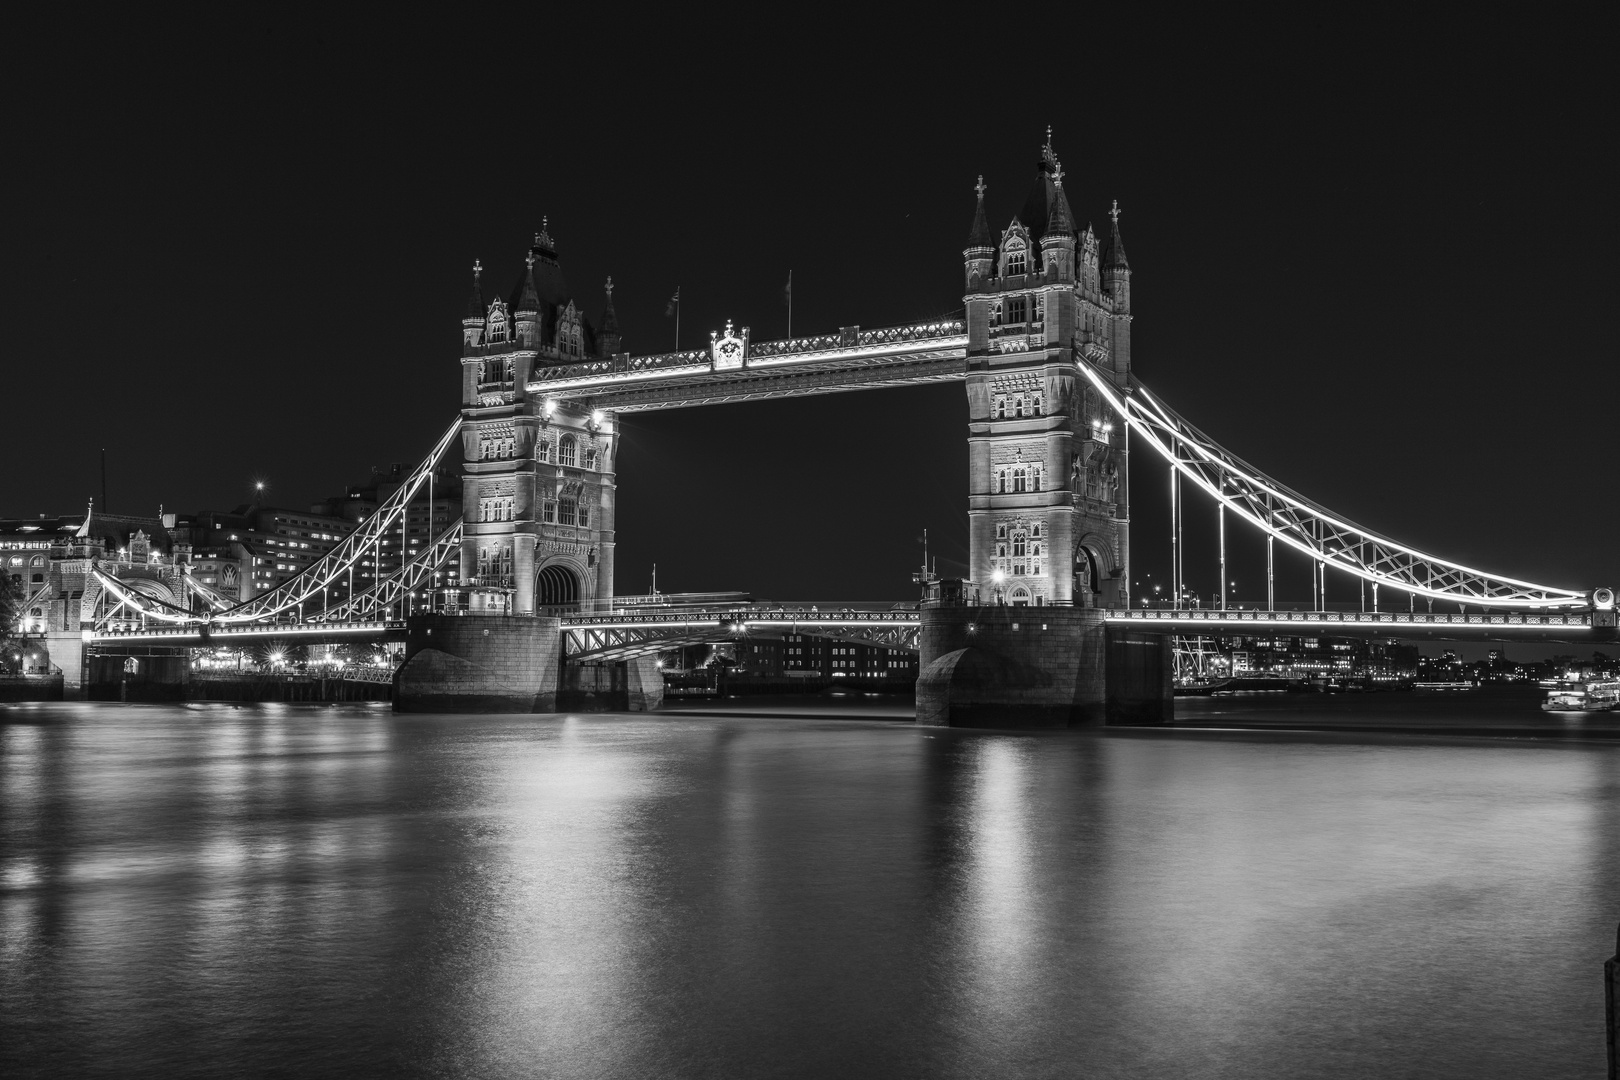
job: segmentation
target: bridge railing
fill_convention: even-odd
[[[1280,623],[1303,628],[1313,627],[1388,625],[1424,625],[1442,627],[1475,626],[1586,627],[1592,624],[1590,613],[1562,612],[1501,612],[1455,613],[1282,610],[1155,609],[1106,609],[1105,618],[1110,620],[1228,624],[1239,630],[1246,624],[1271,626]]]

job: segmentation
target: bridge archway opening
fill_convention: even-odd
[[[1029,606],[1031,601],[1031,595],[1028,589],[1022,585],[1018,585],[1011,593],[1009,599],[1010,606]]]
[[[554,615],[572,613],[579,611],[581,591],[579,578],[571,568],[559,563],[553,563],[542,567],[537,574],[535,595],[537,608]]]
[[[1074,573],[1074,602],[1076,606],[1087,607],[1099,606],[1103,577],[1101,570],[1101,563],[1096,553],[1083,542],[1076,550]]]

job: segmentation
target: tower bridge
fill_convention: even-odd
[[[918,720],[946,724],[1060,724],[1162,720],[1170,714],[1171,638],[1219,634],[1589,642],[1615,637],[1614,591],[1563,589],[1485,572],[1421,551],[1334,513],[1233,455],[1163,402],[1134,374],[1130,273],[1115,202],[1105,238],[1076,223],[1059,158],[1048,137],[1023,210],[992,231],[981,177],[965,251],[961,316],[908,325],[754,342],[749,328],[728,323],[704,348],[643,356],[622,350],[610,279],[594,322],[567,285],[550,231],[536,233],[512,293],[486,300],[480,263],[462,323],[461,411],[423,463],[352,535],[293,580],[244,604],[197,612],[133,591],[102,570],[85,602],[91,647],[266,634],[404,636],[408,655],[396,682],[396,708],[549,709],[573,705],[651,706],[660,695],[651,655],[663,648],[748,634],[808,632],[919,650]],[[962,381],[969,401],[969,575],[909,609],[846,612],[827,605],[724,605],[673,611],[639,609],[614,597],[617,419],[621,413],[940,382]],[[1147,609],[1131,593],[1131,455],[1146,450],[1168,463],[1173,511],[1172,596],[1180,597],[1184,497],[1201,494],[1233,518],[1266,539],[1267,608],[1233,611],[1223,593],[1214,609]],[[314,608],[324,589],[394,534],[441,457],[462,458],[463,515],[392,576],[336,607]],[[1278,611],[1273,572],[1277,544],[1306,556],[1314,567],[1312,611]],[[1371,612],[1326,611],[1327,569],[1359,578],[1372,593]],[[445,563],[457,564],[456,589],[438,587]]]

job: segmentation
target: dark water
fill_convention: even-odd
[[[1612,953],[1620,896],[1620,743],[1331,734],[1175,732],[1030,735],[921,731],[896,722],[743,717],[397,718],[380,706],[81,706],[0,709],[0,1075],[28,1076],[911,1077],[1597,1077],[1603,1068],[1601,961]]]

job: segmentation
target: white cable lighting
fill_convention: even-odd
[[[1135,393],[1124,397],[1090,364],[1082,361],[1076,365],[1108,404],[1179,473],[1258,528],[1313,559],[1368,581],[1432,599],[1491,607],[1523,608],[1584,607],[1590,602],[1584,592],[1555,588],[1483,572],[1418,551],[1339,517],[1253,469],[1157,400],[1139,381],[1132,380]],[[1359,553],[1364,544],[1373,548],[1372,565],[1363,562]],[[1313,522],[1329,534],[1318,539],[1305,528]],[[1266,514],[1258,513],[1253,503],[1265,503]],[[1222,489],[1228,484],[1238,494],[1230,496]],[[1178,451],[1189,452],[1195,460],[1186,459]]]

